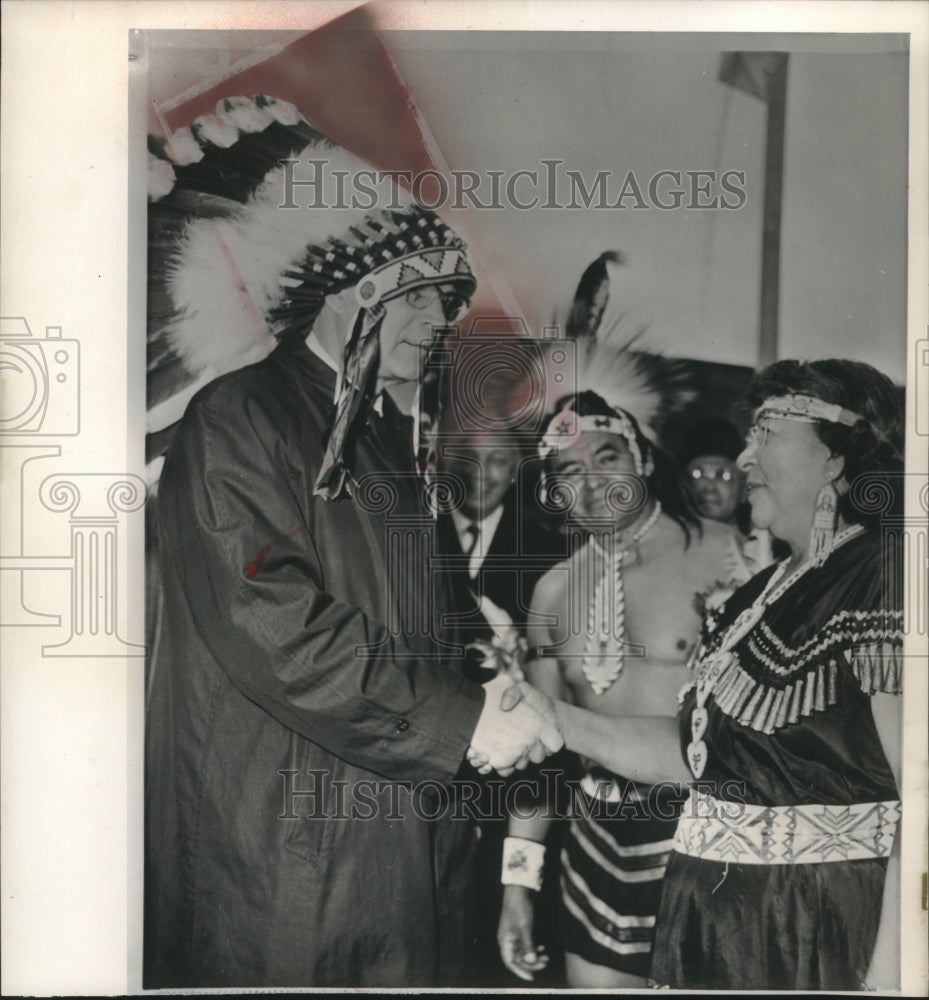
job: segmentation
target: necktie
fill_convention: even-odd
[[[463,542],[462,546],[463,550],[463,554],[470,556],[475,548],[479,534],[479,528],[477,524],[473,522],[468,524],[465,530]]]
[[[475,550],[480,531],[479,527],[476,523],[472,522],[467,525],[462,542],[463,555],[472,557]],[[477,574],[477,568],[473,564],[473,557],[469,564],[469,576],[473,579]]]

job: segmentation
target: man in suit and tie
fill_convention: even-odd
[[[464,642],[489,641],[496,636],[525,634],[534,584],[551,566],[566,556],[564,540],[547,524],[522,473],[524,453],[518,436],[506,426],[444,434],[439,453],[439,470],[457,480],[464,496],[458,508],[440,518],[439,540],[454,576],[459,597],[459,634]]]

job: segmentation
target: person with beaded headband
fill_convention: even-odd
[[[903,396],[886,376],[860,361],[830,359],[812,362],[780,361],[758,374],[749,391],[755,421],[738,464],[745,470],[754,523],[788,544],[791,556],[759,573],[706,619],[692,679],[681,692],[680,723],[651,715],[607,721],[564,702],[555,706],[568,747],[643,780],[691,779],[690,799],[683,809],[663,885],[650,978],[653,985],[706,990],[851,990],[895,987],[899,981],[899,890],[896,839],[901,731],[898,695],[902,678],[903,617],[900,532],[883,531],[903,514]],[[523,696],[541,705],[542,693],[522,683]]]
[[[608,721],[628,713],[673,716],[676,692],[686,677],[687,661],[699,637],[702,604],[710,596],[729,592],[748,577],[736,556],[734,535],[728,525],[698,521],[668,456],[646,438],[634,416],[589,390],[562,400],[542,435],[539,451],[547,464],[543,483],[548,502],[572,502],[568,523],[572,555],[540,579],[531,602],[535,621],[552,623],[530,628],[531,658],[526,667],[527,679],[552,696],[563,698]],[[559,943],[564,947],[567,983],[576,989],[645,986],[662,877],[674,833],[680,794],[627,779],[626,772],[606,770],[587,757],[561,856],[561,904]],[[512,814],[503,859],[504,900],[498,936],[502,957],[514,974],[530,980],[545,964],[533,936],[534,892],[541,887],[541,867],[549,821],[545,810],[531,819]]]
[[[146,851],[144,987],[420,987],[468,983],[475,831],[448,802],[469,746],[481,749],[505,772],[539,760],[562,745],[551,714],[543,718],[526,704],[512,718],[500,708],[501,682],[480,686],[461,675],[461,658],[440,629],[449,602],[444,580],[429,575],[433,520],[404,419],[390,392],[417,384],[422,352],[462,312],[475,285],[465,245],[438,217],[392,188],[387,208],[329,216],[287,205],[281,149],[346,170],[368,168],[315,133],[294,110],[267,99],[221,101],[215,121],[196,122],[192,135],[208,147],[194,175],[176,162],[175,175],[195,184],[242,177],[256,161],[262,175],[243,200],[212,201],[207,216],[190,218],[167,242],[166,287],[156,302],[169,302],[167,348],[186,364],[194,392],[168,446],[159,483],[158,510],[163,601],[148,682],[146,738]],[[269,142],[236,153],[236,129]],[[191,386],[177,384],[174,399],[186,400]],[[187,193],[173,205],[201,205]]]

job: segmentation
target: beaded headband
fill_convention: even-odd
[[[831,404],[812,396],[796,394],[770,398],[763,402],[756,415],[756,421],[765,417],[772,417],[810,423],[821,421],[852,426],[865,418],[836,404]]]
[[[287,290],[284,300],[273,312],[278,324],[287,325],[288,317],[304,321],[320,310],[324,297],[354,286],[357,305],[369,310],[414,288],[451,282],[461,285],[464,295],[472,294],[476,286],[465,243],[434,212],[417,205],[403,212],[385,211],[375,212],[349,230],[354,242],[332,237],[325,244],[310,247],[302,266],[288,269],[279,281]]]
[[[369,307],[380,301],[387,301],[415,288],[453,281],[473,287],[474,282],[466,252],[462,249],[428,250],[423,249],[406,255],[370,273],[356,287],[356,298],[360,304]]]
[[[637,475],[641,476],[645,475],[643,459],[632,423],[622,410],[614,411],[614,416],[588,415],[581,415],[568,408],[564,408],[552,417],[538,447],[539,456],[546,459],[561,449],[569,448],[576,443],[583,432],[598,431],[624,437],[632,454]]]

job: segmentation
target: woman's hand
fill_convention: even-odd
[[[536,947],[533,943],[533,934],[535,893],[531,889],[517,885],[506,885],[504,889],[501,916],[497,935],[502,961],[509,970],[523,980],[532,981],[536,972],[541,972],[547,967],[548,957],[544,952],[544,946]]]
[[[500,712],[512,712],[518,708],[523,712],[528,712],[543,724],[541,738],[532,745],[515,761],[503,767],[492,763],[488,753],[473,745],[467,750],[467,760],[482,774],[488,774],[494,769],[502,777],[508,777],[514,770],[526,768],[530,762],[538,764],[543,762],[547,756],[561,748],[564,743],[555,706],[548,695],[522,680],[504,686],[505,673],[501,673],[492,681],[484,685],[488,698],[497,697],[496,691],[503,687],[499,702]]]

